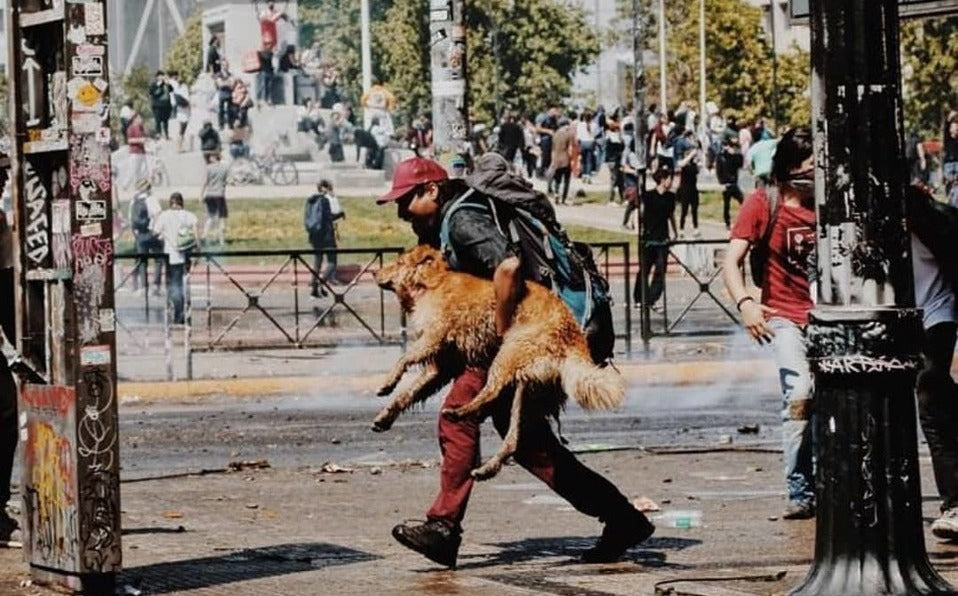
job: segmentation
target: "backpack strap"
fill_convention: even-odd
[[[782,206],[782,202],[779,197],[777,191],[771,192],[766,191],[765,194],[769,217],[762,235],[759,242],[766,245],[769,243],[774,227],[774,223],[778,216]]]
[[[443,216],[440,226],[440,250],[446,258],[452,270],[458,270],[459,264],[455,251],[451,244],[450,231],[451,216],[461,209],[465,208],[489,212],[492,216],[498,230],[504,237],[508,237],[503,229],[494,203],[491,199],[487,198],[482,202],[467,200],[476,193],[475,189],[470,189],[454,200]]]

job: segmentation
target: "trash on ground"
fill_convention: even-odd
[[[320,469],[320,473],[333,474],[348,473],[352,473],[354,470],[351,468],[344,467],[331,462],[327,462],[322,465]]]
[[[667,527],[682,529],[688,529],[702,526],[702,510],[672,510],[652,517],[652,519],[661,525]]]
[[[176,511],[166,511],[162,513],[162,517],[169,519],[181,519],[184,517],[182,512]]]
[[[229,470],[234,472],[239,471],[261,469],[269,469],[271,466],[267,459],[259,459],[255,460],[247,460],[233,461],[229,462],[228,467]]]
[[[639,511],[644,513],[649,512],[656,512],[661,511],[661,507],[648,497],[638,497],[633,502],[633,506]]]
[[[760,431],[760,424],[744,424],[739,426],[737,430],[739,434],[758,434]]]

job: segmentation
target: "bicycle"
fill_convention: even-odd
[[[230,166],[227,178],[227,183],[233,185],[263,184],[266,178],[275,185],[293,185],[298,184],[299,180],[298,170],[294,162],[277,155],[278,144],[273,143],[267,150],[265,154],[246,157],[239,157],[233,160]]]

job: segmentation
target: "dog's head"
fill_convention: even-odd
[[[427,245],[419,245],[402,254],[392,263],[386,265],[377,272],[375,276],[376,283],[384,289],[395,292],[399,298],[404,308],[410,309],[416,297],[424,291],[435,287],[443,276],[448,270],[448,266],[440,251]]]

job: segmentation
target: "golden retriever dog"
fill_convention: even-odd
[[[624,397],[624,380],[612,366],[600,367],[592,362],[584,334],[568,307],[551,291],[536,283],[525,282],[525,292],[517,306],[512,324],[500,341],[495,330],[495,296],[492,282],[468,274],[451,271],[441,253],[425,244],[404,253],[376,273],[376,281],[382,287],[396,293],[404,310],[409,316],[417,337],[390,372],[378,395],[388,395],[397,385],[409,366],[424,365],[424,370],[411,386],[382,410],[374,421],[374,430],[386,431],[402,411],[433,394],[460,372],[465,365],[488,370],[486,385],[471,402],[459,408],[442,410],[442,415],[457,419],[476,414],[511,384],[515,387],[509,427],[499,452],[471,473],[480,480],[496,475],[506,459],[516,451],[524,398],[552,401],[539,404],[556,413],[570,395],[586,410],[620,407]]]

